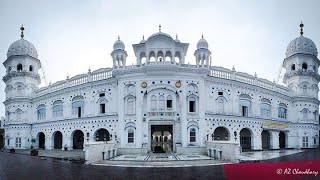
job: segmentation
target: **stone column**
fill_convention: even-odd
[[[51,137],[46,137],[45,140],[45,149],[48,150],[52,150],[53,149],[52,144],[53,146],[53,138]]]
[[[271,131],[271,149],[279,149],[279,132],[277,131]]]
[[[64,148],[66,144],[68,151],[71,150],[73,150],[73,144],[71,138],[73,137],[68,136],[64,136],[63,139],[63,148]]]
[[[261,150],[262,148],[262,137],[261,133],[257,132],[256,135],[255,134],[253,141],[254,139],[253,144],[253,150]]]

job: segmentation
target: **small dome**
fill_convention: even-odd
[[[300,53],[313,55],[317,57],[318,51],[317,53],[317,48],[315,44],[311,39],[307,38],[302,35],[301,36],[291,41],[289,45],[287,47],[286,53],[286,57],[289,57],[295,54],[296,54]]]
[[[35,58],[39,58],[38,57],[37,51],[33,44],[28,41],[24,39],[20,39],[11,44],[7,52],[7,58],[11,57],[9,56],[22,55],[28,55]]]
[[[203,49],[201,48],[208,49],[208,43],[203,37],[202,35],[202,38],[198,41],[197,45],[197,49]]]
[[[146,42],[144,38],[144,35],[143,38],[140,42],[140,44],[144,44]]]
[[[114,43],[113,48],[115,50],[120,49],[124,50],[125,49],[125,45],[124,44],[120,39],[118,36],[118,40]]]

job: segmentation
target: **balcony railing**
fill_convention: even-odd
[[[288,88],[284,86],[277,84],[274,82],[269,81],[265,79],[259,78],[255,75],[256,76],[253,76],[249,74],[241,72],[236,72],[234,69],[232,70],[226,68],[214,66],[211,66],[210,68],[210,72],[211,71],[209,76],[216,77],[220,78],[233,80],[249,84],[253,85],[267,89],[279,92],[283,94],[288,94],[291,90]]]
[[[110,78],[111,76],[112,78],[112,68],[102,68],[98,70],[92,72],[90,71],[86,74],[82,74],[75,76],[71,78],[66,77],[68,78],[65,80],[59,81],[53,84],[48,85],[50,86],[43,87],[39,89],[36,91],[37,95],[41,95],[52,92],[56,91],[69,87],[80,85],[88,82],[92,82]]]
[[[167,116],[171,117],[174,117],[176,114],[176,112],[172,111],[151,111],[153,112],[148,112],[148,116],[151,117],[159,117],[164,116],[169,117]]]

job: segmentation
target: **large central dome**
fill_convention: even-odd
[[[11,44],[7,52],[7,58],[8,58],[12,56],[19,55],[28,55],[32,57],[37,59],[38,57],[37,51],[36,49],[32,43],[24,39],[20,39]]]
[[[148,40],[156,37],[160,37],[163,36],[169,38],[173,40],[173,38],[168,34],[162,32],[158,32],[153,34],[148,38]]]
[[[289,57],[295,54],[300,54],[300,53],[304,54],[308,54],[313,55],[317,57],[318,54],[316,45],[315,44],[311,39],[307,38],[302,35],[301,36],[291,41],[289,45],[287,47],[286,53],[286,57]]]

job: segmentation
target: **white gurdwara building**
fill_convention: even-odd
[[[283,65],[286,71],[283,80],[285,86],[241,72],[211,65],[211,52],[206,41],[203,37],[199,40],[195,53],[195,64],[185,64],[185,58],[189,44],[173,38],[160,30],[156,33],[138,43],[133,45],[137,65],[126,66],[127,54],[124,43],[119,39],[115,42],[111,54],[113,61],[113,68],[103,68],[70,78],[39,88],[40,78],[38,71],[41,67],[37,51],[33,44],[24,39],[22,30],[21,38],[13,43],[8,49],[7,58],[4,62],[6,74],[2,79],[6,85],[4,143],[6,148],[15,148],[76,149],[82,149],[86,143],[101,141],[116,143],[119,151],[131,153],[157,152],[196,152],[206,148],[206,142],[223,141],[238,142],[242,148],[254,150],[288,148],[313,148],[319,145],[319,114],[318,85],[320,78],[318,71],[320,61],[317,57],[317,48],[313,41],[301,35],[289,43]]]

